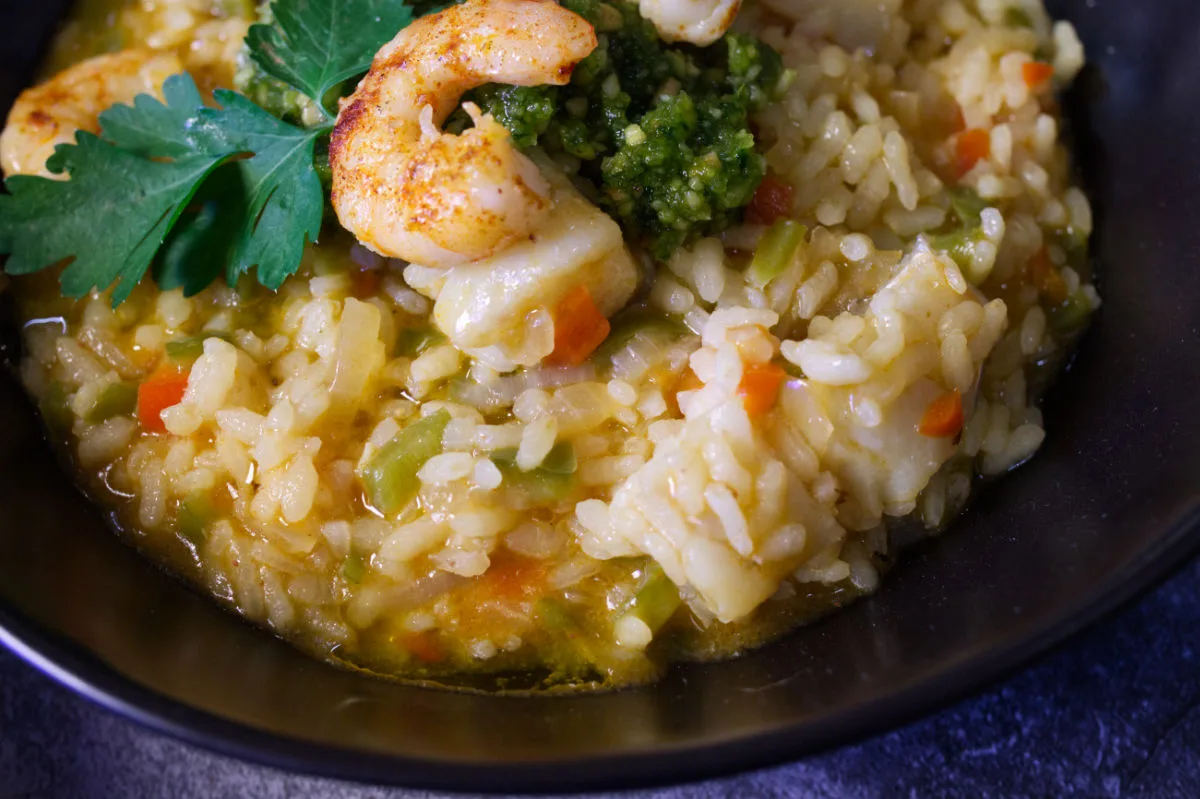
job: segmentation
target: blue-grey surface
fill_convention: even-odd
[[[694,799],[723,796],[852,798],[867,797],[1200,797],[1200,661],[1195,650],[1200,636],[1200,562],[1193,563],[1148,597],[1086,633],[1035,666],[979,696],[887,735],[787,766],[705,783],[648,793],[662,799]],[[93,797],[313,797],[414,799],[434,794],[372,788],[287,774],[216,756],[142,729],[80,699],[0,651],[0,797],[88,798]]]

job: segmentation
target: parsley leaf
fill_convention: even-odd
[[[401,0],[328,0],[313,2],[302,0],[276,0],[272,5],[273,21],[269,24],[257,24],[251,27],[246,39],[252,58],[265,72],[299,90],[316,102],[328,116],[333,117],[323,101],[329,90],[343,81],[366,72],[376,52],[413,20],[412,10]]]

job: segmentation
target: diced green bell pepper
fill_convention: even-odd
[[[980,225],[982,212],[989,204],[970,188],[959,187],[951,190],[950,195],[951,210],[963,226],[976,227]]]
[[[442,451],[442,436],[451,418],[447,411],[441,410],[410,424],[374,454],[361,470],[360,475],[368,500],[374,508],[387,515],[398,513],[415,497],[420,487],[417,473],[425,462]]]
[[[1049,310],[1048,317],[1051,326],[1060,333],[1070,333],[1082,328],[1088,321],[1092,310],[1091,302],[1086,294],[1082,290],[1078,290],[1072,294],[1061,304]]]
[[[627,611],[634,614],[645,623],[653,633],[657,633],[677,611],[681,604],[681,599],[677,587],[665,574],[657,563],[652,563],[644,569],[644,579]]]
[[[974,244],[982,232],[977,228],[961,228],[950,233],[932,236],[928,239],[930,248],[935,251],[946,251],[961,269],[969,269],[974,257]]]
[[[225,332],[206,332],[198,335],[172,341],[166,343],[165,350],[167,356],[174,360],[180,361],[193,360],[200,357],[203,353],[204,341],[209,338],[218,338],[229,341],[231,337]]]
[[[592,356],[593,360],[603,364],[610,362],[613,356],[639,335],[660,335],[666,338],[679,338],[690,334],[690,330],[678,319],[656,312],[639,309],[620,312],[610,320],[611,329],[609,334]]]
[[[93,424],[99,423],[116,416],[132,414],[136,407],[138,390],[136,384],[124,382],[116,382],[106,387],[100,394],[85,416],[86,421]]]
[[[539,466],[529,471],[522,471],[516,464],[517,449],[509,448],[493,451],[491,458],[501,471],[504,482],[527,494],[535,502],[543,504],[561,501],[569,495],[576,485],[577,461],[573,445],[569,442],[559,442],[553,447]]]
[[[755,284],[763,286],[784,272],[791,263],[794,253],[803,241],[807,231],[806,227],[792,220],[785,219],[774,222],[763,236],[756,249],[749,268],[750,277]]]
[[[195,546],[201,546],[206,539],[208,526],[214,519],[216,514],[211,502],[207,496],[197,493],[185,498],[180,504],[177,516],[177,523],[180,535]]]
[[[360,584],[366,572],[365,564],[363,559],[359,554],[351,553],[342,561],[341,574],[348,583],[355,585]]]
[[[57,380],[50,383],[38,402],[39,411],[47,427],[51,433],[57,436],[65,435],[71,431],[75,419],[70,403],[70,397],[63,383]]]
[[[406,328],[398,334],[395,355],[402,357],[415,357],[432,347],[445,343],[447,339],[445,335],[436,329]]]

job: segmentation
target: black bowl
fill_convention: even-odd
[[[10,377],[0,381],[0,639],[39,668],[106,706],[190,742],[290,769],[379,782],[473,790],[542,790],[628,786],[693,779],[791,758],[897,724],[985,684],[1045,650],[1168,573],[1195,548],[1200,517],[1200,121],[1193,88],[1200,71],[1200,3],[1067,0],[1053,10],[1076,23],[1092,63],[1066,101],[1081,169],[1098,211],[1094,248],[1102,267],[1104,306],[1071,371],[1056,386],[1045,409],[1049,438],[1035,460],[987,491],[948,535],[908,552],[878,595],[737,661],[676,669],[659,685],[605,695],[546,698],[511,698],[420,689],[378,681],[323,665],[217,608],[120,544],[57,468],[22,395]],[[60,1],[0,10],[0,100],[8,100],[27,75],[62,9]]]

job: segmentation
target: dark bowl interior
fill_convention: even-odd
[[[190,741],[287,768],[374,781],[459,789],[538,790],[624,786],[695,778],[791,758],[893,725],[986,683],[1064,638],[1168,572],[1194,548],[1200,513],[1200,123],[1193,86],[1200,73],[1200,3],[1063,0],[1052,9],[1077,24],[1091,63],[1066,101],[1081,170],[1097,207],[1098,231],[1092,243],[1102,269],[1103,308],[1070,373],[1057,384],[1046,407],[1049,438],[1036,460],[987,490],[951,533],[908,552],[878,595],[737,661],[678,669],[657,686],[604,695],[546,698],[510,698],[422,689],[373,680],[318,663],[217,608],[118,542],[60,472],[14,379],[0,377],[0,639],[52,675],[108,706]],[[56,0],[0,9],[0,107],[23,85],[66,3]]]

